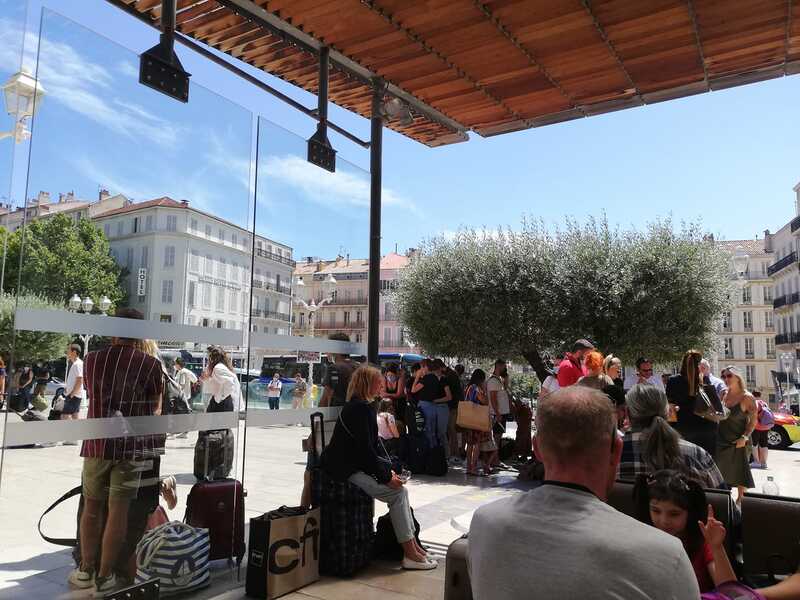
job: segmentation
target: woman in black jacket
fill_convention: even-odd
[[[383,389],[383,378],[379,370],[370,366],[361,366],[353,374],[347,390],[347,401],[341,411],[330,442],[323,452],[321,459],[323,469],[328,476],[340,481],[348,481],[357,486],[370,496],[388,504],[391,520],[397,539],[404,551],[402,566],[407,569],[426,570],[436,568],[437,562],[428,559],[426,553],[415,541],[415,529],[407,491],[402,480],[391,470],[389,462],[381,459],[384,453],[378,454],[378,437],[377,414],[373,400],[380,396]]]
[[[666,386],[666,394],[669,402],[677,407],[677,422],[672,425],[686,440],[699,446],[715,457],[718,424],[714,422],[703,418],[695,414],[695,401],[698,391],[706,383],[700,370],[700,363],[703,355],[697,350],[688,350],[683,357],[680,374],[670,377]]]

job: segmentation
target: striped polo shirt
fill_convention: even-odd
[[[119,344],[88,354],[84,361],[84,378],[89,400],[88,418],[136,417],[153,415],[163,388],[163,378],[161,364],[157,359],[129,345]],[[164,436],[154,435],[84,440],[80,456],[91,458],[102,458],[110,460],[131,460],[149,458],[159,452],[160,440]]]

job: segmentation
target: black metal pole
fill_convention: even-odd
[[[370,236],[369,259],[368,300],[368,362],[378,364],[379,334],[380,285],[381,235],[381,199],[382,177],[382,135],[383,125],[381,110],[385,87],[383,80],[377,79],[373,81],[373,92],[371,114],[370,171],[371,177],[370,212]]]
[[[322,129],[324,134],[327,135],[328,98],[329,76],[329,48],[326,46],[322,46],[319,52],[319,68],[318,103],[318,129]]]
[[[175,0],[162,0],[161,29],[161,39],[170,43],[170,49],[172,46],[174,41],[176,25],[176,5]]]

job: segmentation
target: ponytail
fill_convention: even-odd
[[[642,439],[642,455],[647,465],[648,470],[655,471],[670,469],[685,471],[685,466],[681,456],[679,446],[680,436],[672,426],[661,415],[655,415],[650,424],[643,432]]]

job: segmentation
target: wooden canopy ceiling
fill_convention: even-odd
[[[427,145],[436,146],[465,140],[467,130],[490,136],[768,79],[800,72],[800,0],[177,0],[178,31],[315,94],[317,86],[317,58],[313,45],[298,43],[295,34],[331,48],[332,53],[363,69],[359,73],[332,62],[330,101],[369,118],[371,91],[365,71],[384,79],[412,100],[413,124],[388,123],[389,127]],[[159,17],[161,0],[121,0],[155,22]]]

